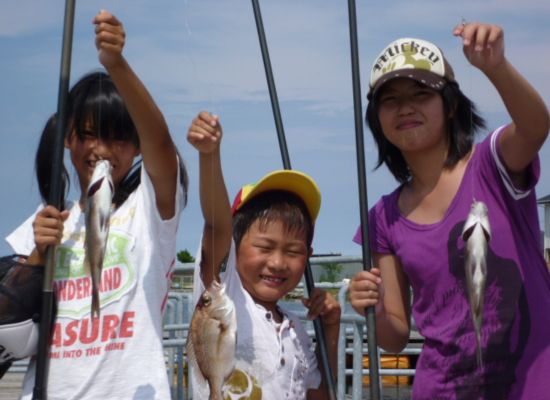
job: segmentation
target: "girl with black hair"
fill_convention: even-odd
[[[398,353],[407,345],[411,328],[411,312],[419,332],[426,339],[416,367],[412,398],[417,399],[541,399],[548,397],[550,365],[550,277],[540,246],[535,187],[540,175],[538,152],[547,137],[550,123],[548,110],[537,92],[508,61],[504,53],[504,35],[501,27],[480,23],[466,23],[455,28],[454,35],[462,39],[464,53],[471,64],[481,70],[496,88],[513,121],[497,129],[479,144],[474,145],[474,133],[485,125],[471,102],[460,90],[450,66],[439,48],[425,40],[405,38],[389,44],[375,61],[371,73],[367,121],[378,146],[378,166],[386,164],[400,185],[395,191],[379,200],[370,211],[369,241],[373,252],[373,269],[359,273],[351,280],[350,295],[352,306],[363,315],[367,306],[376,306],[378,344],[387,351]],[[468,231],[464,229],[473,205],[486,204],[487,214],[481,224],[485,234],[478,248],[487,248],[481,262],[486,263],[482,307],[480,336],[476,335],[469,298],[472,293],[466,273]],[[361,229],[353,240],[362,244]]]
[[[77,175],[81,196],[76,202],[66,202],[60,211],[51,206],[43,206],[6,239],[18,254],[29,254],[28,265],[41,265],[45,264],[45,251],[48,246],[57,246],[54,285],[58,302],[57,313],[51,344],[48,383],[49,399],[95,399],[99,398],[136,399],[169,399],[170,394],[162,346],[162,318],[176,254],[175,245],[180,213],[186,203],[187,175],[162,115],[149,93],[122,55],[125,38],[124,26],[109,12],[101,11],[94,19],[99,60],[108,73],[96,72],[85,76],[72,87],[69,95],[65,144]],[[83,213],[87,188],[96,162],[101,159],[108,159],[113,167],[112,175],[115,188],[115,195],[100,289],[101,312],[99,319],[90,316],[91,293],[90,276],[83,270],[85,226]],[[54,115],[44,130],[36,157],[36,169],[41,195],[45,200],[49,192],[50,148],[56,122]],[[24,382],[22,399],[30,399],[34,384],[35,366],[32,362]],[[64,171],[63,190],[68,189],[68,178]]]

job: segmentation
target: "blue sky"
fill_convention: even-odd
[[[186,161],[191,181],[189,205],[183,212],[177,247],[195,252],[202,229],[202,219],[198,202],[198,156],[184,139],[190,122],[201,109],[219,113],[224,128],[223,163],[231,199],[242,184],[255,181],[266,173],[282,166],[251,2],[243,0],[77,1],[73,49],[71,83],[89,71],[100,68],[96,55],[92,18],[101,9],[110,10],[124,22],[128,36],[125,55],[149,89],[164,113],[176,143]],[[352,96],[347,2],[322,0],[271,0],[260,3],[293,168],[305,171],[316,179],[323,194],[323,203],[314,241],[315,252],[360,255],[360,248],[350,241],[359,221],[359,208]],[[419,37],[435,42],[442,48],[453,67],[462,89],[478,106],[492,129],[510,120],[498,95],[483,75],[465,61],[458,40],[451,35],[452,29],[461,19],[491,22],[505,27],[507,57],[537,88],[550,105],[550,80],[548,76],[550,57],[550,4],[547,0],[501,1],[399,1],[387,2],[357,1],[361,82],[365,110],[369,67],[383,46],[398,37]],[[40,132],[48,116],[56,110],[64,5],[62,0],[21,0],[3,2],[0,18],[0,73],[3,78],[0,93],[0,205],[0,236],[5,237],[38,206],[39,197],[33,171],[34,155]],[[365,126],[365,147],[369,207],[382,195],[394,189],[397,184],[384,167],[373,173],[376,151]],[[542,177],[537,189],[538,197],[550,194],[550,140],[541,151]],[[9,253],[9,248],[3,240],[0,244],[0,254]]]

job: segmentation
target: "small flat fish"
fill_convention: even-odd
[[[481,333],[483,314],[485,288],[487,276],[487,265],[486,261],[488,249],[488,243],[491,238],[491,230],[488,215],[488,209],[485,203],[478,201],[474,201],[464,226],[462,234],[462,237],[466,245],[466,258],[465,267],[468,296],[477,342],[477,359],[478,367],[482,367],[482,363]]]
[[[112,167],[108,160],[98,160],[96,164],[87,192],[85,215],[85,255],[84,266],[86,271],[91,275],[92,283],[92,302],[91,311],[92,317],[99,317],[100,311],[99,290],[109,228],[109,222],[114,191],[114,187],[111,175]]]
[[[214,280],[209,287],[202,294],[196,306],[191,322],[187,343],[187,352],[189,360],[197,377],[202,381],[206,380],[210,389],[209,400],[223,400],[222,388],[224,383],[233,372],[235,365],[235,354],[237,334],[237,323],[234,302],[225,294],[225,285],[221,284]]]

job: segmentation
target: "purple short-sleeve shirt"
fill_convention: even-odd
[[[369,232],[372,252],[397,255],[413,289],[412,314],[425,343],[417,364],[413,392],[413,399],[550,399],[550,276],[540,248],[540,235],[534,187],[540,176],[540,166],[538,158],[530,166],[531,178],[527,190],[514,188],[499,158],[496,139],[502,127],[478,145],[468,165],[459,190],[442,220],[436,223],[425,225],[414,223],[400,214],[397,203],[401,188],[382,198],[369,212]],[[483,367],[478,369],[476,358],[476,339],[467,294],[465,275],[465,247],[461,235],[463,227],[473,201],[482,201],[487,205],[492,233],[487,259],[488,276],[486,284],[482,328]],[[360,228],[353,240],[362,244]]]

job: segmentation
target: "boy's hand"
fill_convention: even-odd
[[[323,323],[325,326],[332,325],[340,325],[341,307],[338,301],[329,293],[319,288],[315,288],[309,298],[302,299],[304,306],[309,309],[308,315],[308,319],[312,320],[321,315]]]
[[[193,120],[188,132],[187,138],[188,142],[196,148],[200,153],[207,154],[211,153],[219,147],[222,135],[222,128],[218,116],[209,113],[205,111],[203,111]]]
[[[36,250],[41,258],[45,257],[46,248],[51,245],[59,245],[63,236],[64,222],[69,216],[69,211],[67,210],[61,212],[51,205],[48,205],[37,214],[33,223],[33,227]]]
[[[107,11],[101,10],[99,14],[94,17],[93,22],[95,25],[95,30],[96,36],[95,43],[98,50],[98,55],[100,63],[107,69],[119,63],[122,59],[122,51],[125,44],[125,37],[126,35],[122,23],[113,15]]]
[[[378,313],[382,307],[381,296],[381,285],[380,270],[377,268],[373,268],[369,271],[362,271],[356,274],[352,279],[349,287],[350,297],[350,301],[354,309],[361,315],[365,315],[365,310],[367,307],[375,305]]]
[[[501,27],[495,25],[480,23],[462,23],[453,30],[453,35],[462,37],[463,41],[463,50],[466,57],[470,63],[485,73],[489,73],[500,65],[505,61],[504,50],[504,33]]]

